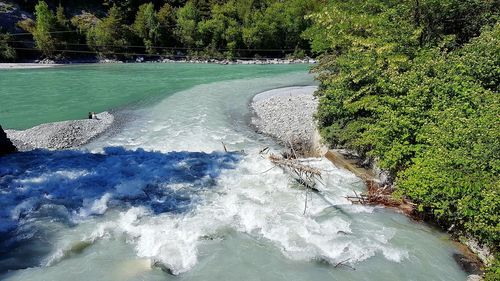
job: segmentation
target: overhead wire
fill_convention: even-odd
[[[237,48],[233,49],[225,48],[212,48],[190,47],[180,47],[158,46],[150,46],[150,48],[155,49],[179,50],[198,50],[203,51],[207,50],[226,51],[247,51],[252,52],[250,51],[273,52],[282,52],[293,51],[296,49],[275,49],[253,48]],[[93,47],[102,48],[108,47],[115,48],[145,48],[145,46],[139,45],[121,45],[119,46],[115,45],[93,45]],[[34,41],[24,40],[7,40],[4,42],[13,43],[21,43],[34,44]],[[61,45],[74,46],[89,46],[88,44],[80,43],[61,43]]]

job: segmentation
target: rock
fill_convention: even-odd
[[[18,150],[17,149],[10,140],[7,136],[5,132],[3,130],[1,126],[0,127],[0,156],[3,155],[10,153],[16,152]]]
[[[459,240],[469,248],[472,252],[476,254],[481,261],[487,266],[491,265],[494,259],[491,249],[483,245],[479,245],[481,244],[476,240],[472,238],[460,237]]]
[[[478,274],[482,273],[481,269],[479,268],[481,267],[480,263],[462,254],[457,253],[453,254],[453,258],[467,274]]]
[[[470,275],[467,277],[467,281],[481,281],[484,279],[479,275]]]

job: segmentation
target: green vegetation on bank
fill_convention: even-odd
[[[497,1],[456,0],[440,1],[429,0],[401,1],[368,0],[364,1],[347,1],[335,0],[319,12],[310,16],[314,23],[304,34],[311,39],[313,51],[323,56],[315,70],[321,83],[319,93],[320,103],[317,115],[323,138],[332,146],[347,147],[375,160],[381,168],[389,170],[394,177],[397,195],[406,196],[418,204],[418,210],[425,215],[431,215],[443,226],[474,237],[498,253],[500,242],[500,132],[500,39],[499,6]],[[498,262],[493,270],[498,272]]]
[[[78,4],[67,1],[40,1],[35,5],[30,1],[25,2],[24,8],[33,10],[35,17],[18,22],[17,26],[32,34],[36,47],[47,58],[60,58],[95,53],[100,57],[115,58],[125,58],[135,54],[171,56],[175,55],[195,57],[222,58],[284,57],[288,55],[304,57],[309,50],[309,42],[300,35],[310,24],[310,20],[305,16],[318,10],[321,0],[232,0],[228,1],[212,0],[190,0],[188,1],[122,1],[118,2],[108,1],[93,4],[97,7],[93,13],[80,11]]]

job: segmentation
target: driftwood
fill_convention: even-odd
[[[276,165],[282,167],[288,168],[301,174],[308,176],[316,176],[321,177],[321,172],[319,169],[308,166],[303,164],[297,160],[295,159],[286,159],[280,156],[273,154],[272,153],[269,157],[270,161]]]
[[[297,182],[305,187],[305,194],[304,209],[303,213],[304,216],[307,210],[308,196],[308,191],[311,190],[315,192],[320,192],[316,187],[316,182],[320,182],[321,176],[321,172],[319,169],[306,165],[302,163],[298,160],[298,155],[293,147],[293,145],[290,141],[289,151],[285,150],[279,155],[271,153],[267,158],[275,165],[270,169],[265,172],[270,170],[275,167],[280,167],[286,172],[290,173],[291,175]],[[260,150],[259,154],[267,154],[269,151],[269,147],[267,147],[261,150]]]
[[[316,187],[316,179],[321,179],[321,172],[319,169],[306,165],[302,163],[296,159],[287,159],[282,156],[271,154],[268,159],[275,165],[292,174],[295,180],[300,184],[316,192],[320,191]]]
[[[349,268],[353,270],[357,270],[355,268],[347,264],[346,263],[352,258],[349,258],[347,259],[339,262],[333,267],[337,268],[341,266],[344,266]]]
[[[406,198],[397,199],[392,196],[392,189],[386,185],[382,186],[376,182],[372,180],[366,180],[367,192],[358,195],[353,189],[355,196],[346,196],[346,198],[354,204],[369,205],[382,205],[386,207],[395,208],[403,211],[406,215],[413,216],[415,208],[415,204],[405,199]]]

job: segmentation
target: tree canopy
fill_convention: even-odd
[[[100,57],[126,57],[130,54],[157,55],[171,55],[173,50],[183,56],[226,58],[251,57],[256,56],[283,57],[288,54],[298,53],[304,54],[309,52],[309,42],[300,36],[310,23],[306,16],[320,7],[321,0],[292,0],[288,1],[272,0],[232,0],[228,1],[208,0],[170,1],[153,1],[149,2],[136,0],[122,1],[95,1],[86,4],[63,1],[58,2],[41,0],[34,6],[36,18],[24,20],[17,25],[33,34],[37,47],[45,57],[67,56],[96,51]],[[73,15],[68,21],[66,15]],[[81,7],[87,7],[83,13]],[[25,5],[31,7],[31,2]]]
[[[416,203],[421,214],[434,217],[445,228],[452,227],[460,233],[470,235],[492,247],[497,254],[500,243],[500,182],[498,178],[500,171],[500,105],[499,89],[500,59],[500,28],[498,6],[491,1],[435,1],[431,0],[403,1],[340,1],[333,1],[322,10],[309,16],[313,23],[303,35],[311,41],[312,50],[321,56],[320,63],[315,69],[321,84],[318,94],[320,101],[317,116],[323,139],[333,147],[350,148],[375,161],[382,168],[390,171],[395,180],[396,195],[408,197]]]

